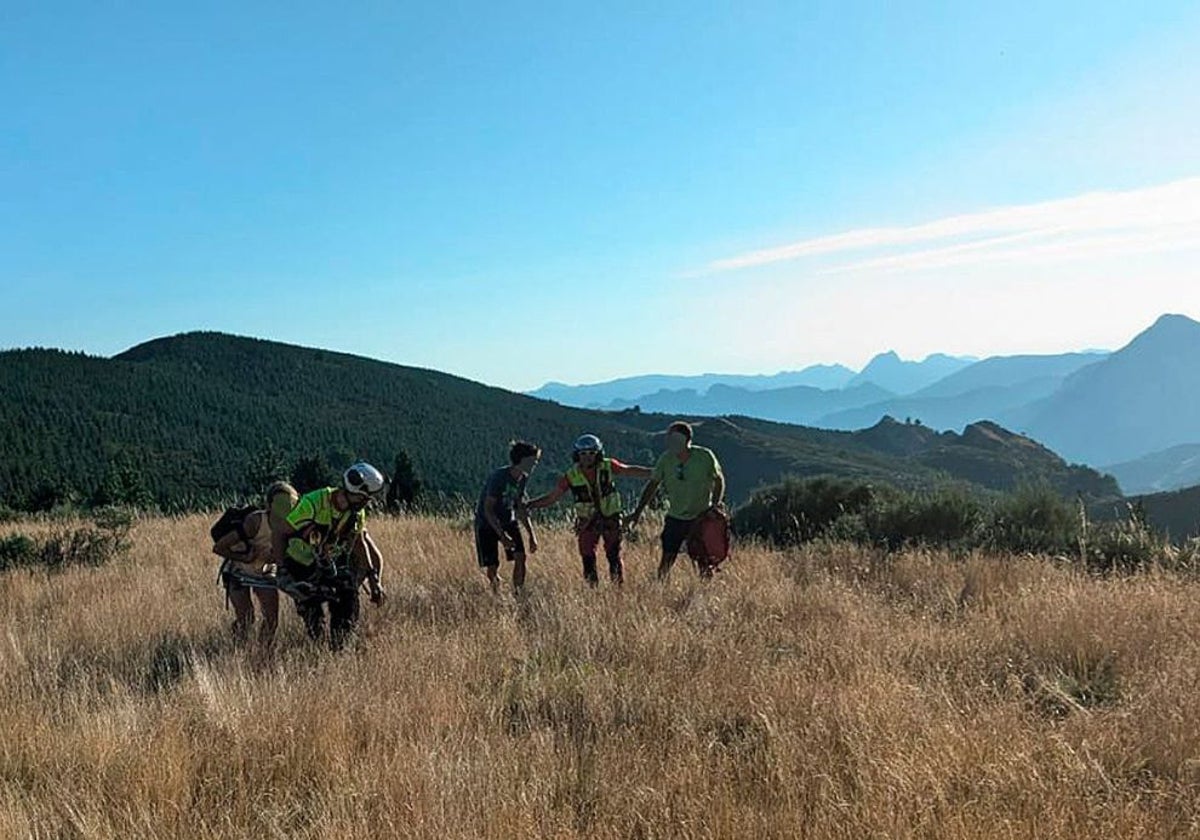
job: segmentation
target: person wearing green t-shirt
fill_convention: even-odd
[[[385,596],[381,583],[382,555],[366,529],[366,508],[373,498],[379,498],[386,490],[386,479],[376,468],[361,461],[344,472],[341,487],[325,487],[302,495],[289,513],[279,529],[273,532],[273,555],[276,561],[278,586],[293,597],[310,638],[315,641],[323,638],[325,621],[324,604],[329,604],[329,644],[335,651],[342,648],[356,628],[359,618],[359,587],[366,581],[373,604],[381,604]]]
[[[669,506],[661,537],[662,555],[657,577],[662,580],[668,575],[696,520],[711,509],[724,509],[725,479],[718,460],[712,450],[692,444],[693,430],[690,424],[678,420],[668,427],[664,452],[654,466],[652,476],[628,522],[628,527],[634,528],[644,508],[654,497],[660,485],[665,490]],[[698,570],[702,576],[709,576],[712,568],[702,566]]]

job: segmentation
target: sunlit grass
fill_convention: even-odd
[[[0,836],[7,837],[590,837],[1166,837],[1200,833],[1200,584],[1157,574],[1102,580],[1029,558],[952,557],[916,551],[891,557],[837,544],[784,553],[744,545],[716,582],[698,583],[684,560],[664,587],[653,583],[654,540],[630,547],[626,589],[585,588],[569,532],[548,532],[532,562],[526,598],[491,598],[474,562],[469,530],[455,523],[413,518],[371,520],[387,559],[389,600],[380,610],[365,604],[364,639],[340,656],[308,645],[286,600],[276,655],[267,660],[232,645],[204,517],[140,521],[129,557],[104,567],[0,576]]]

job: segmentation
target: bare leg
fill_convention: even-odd
[[[231,586],[227,591],[229,602],[235,611],[235,619],[232,626],[232,631],[235,641],[240,645],[248,640],[254,620],[254,610],[249,589],[240,586],[236,587]]]
[[[259,630],[258,642],[262,649],[272,649],[278,623],[279,599],[278,590],[266,588],[254,588],[254,594],[258,601],[262,619],[262,623]]]
[[[499,594],[499,585],[498,566],[487,566],[485,569],[486,576],[489,582],[490,587],[493,594]]]

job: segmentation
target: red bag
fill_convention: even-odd
[[[703,574],[710,574],[718,570],[720,563],[729,559],[732,539],[730,520],[725,511],[715,508],[711,508],[693,522],[687,541],[687,553]]]

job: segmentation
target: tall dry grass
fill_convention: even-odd
[[[631,547],[625,591],[585,589],[568,532],[547,532],[531,567],[527,598],[491,598],[473,560],[469,530],[444,521],[404,518],[371,522],[388,560],[389,603],[366,610],[365,637],[355,650],[336,655],[309,645],[286,603],[276,656],[266,661],[232,646],[206,538],[207,517],[139,522],[130,558],[108,566],[53,574],[18,572],[0,577],[0,838],[410,837],[808,837],[812,838],[1161,837],[1200,835],[1200,584],[1160,574],[1099,581],[1039,560],[911,553],[891,557],[833,544],[786,553],[745,546],[717,581],[702,585],[681,565],[666,586],[652,583],[655,547],[650,540]]]

